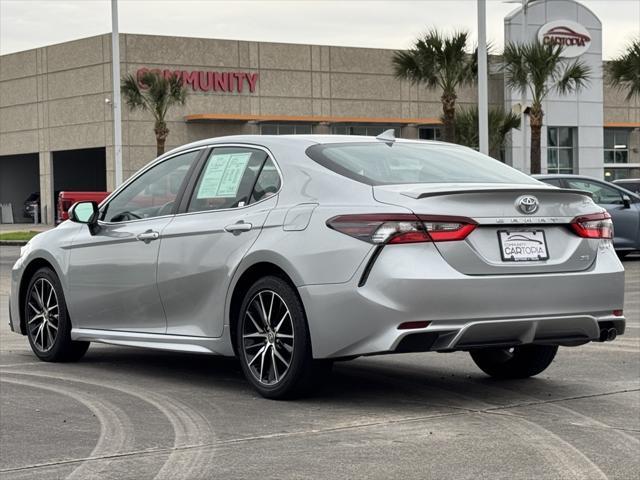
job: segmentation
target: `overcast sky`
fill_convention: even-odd
[[[352,0],[235,0],[119,0],[120,32],[264,41],[389,48],[407,48],[415,37],[432,25],[448,29],[464,28],[476,35],[476,0]],[[110,0],[0,0],[0,53],[4,54],[109,32],[111,28]],[[582,0],[602,20],[604,33],[604,58],[618,55],[630,38],[640,35],[640,0]],[[488,0],[487,13],[488,38],[500,49],[503,38],[503,17],[517,6],[498,0]]]

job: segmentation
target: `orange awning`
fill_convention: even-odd
[[[604,125],[605,128],[640,128],[640,122],[605,122]]]
[[[218,121],[253,122],[295,122],[318,123],[328,123],[332,124],[343,123],[393,124],[406,125],[410,124],[427,125],[437,125],[441,124],[440,119],[427,117],[423,118],[378,117],[349,117],[327,116],[304,116],[270,115],[232,114],[192,114],[184,117],[186,122],[214,122]]]

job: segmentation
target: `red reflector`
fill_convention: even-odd
[[[623,310],[621,309],[615,309],[617,310],[613,310],[613,312],[612,312],[614,316],[618,316],[619,317],[623,316]]]
[[[388,244],[412,243],[427,242],[430,240],[426,232],[420,231],[412,232],[402,233],[392,237],[388,240]]]
[[[405,322],[399,325],[398,328],[399,330],[412,329],[418,329],[427,327],[430,323],[429,321],[413,321],[409,322]]]

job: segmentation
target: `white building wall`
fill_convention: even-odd
[[[544,116],[542,134],[541,157],[542,171],[547,172],[547,126],[577,127],[577,146],[574,158],[574,173],[603,178],[603,81],[602,58],[602,25],[599,19],[585,6],[573,0],[538,0],[529,3],[526,12],[526,42],[537,40],[538,30],[547,23],[556,20],[566,20],[579,23],[587,29],[591,38],[589,49],[578,58],[591,68],[590,83],[577,94],[561,95],[551,92],[543,104]],[[524,135],[525,139],[523,152],[523,131],[513,131],[511,145],[507,152],[507,162],[516,168],[525,172],[530,172],[530,128],[527,120]],[[505,42],[521,42],[523,21],[522,7],[506,17],[504,22]],[[522,101],[521,92],[509,89],[505,84],[505,107],[511,109]],[[530,106],[530,95],[525,104]],[[571,58],[566,60],[571,63],[576,58]]]

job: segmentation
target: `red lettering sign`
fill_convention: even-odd
[[[142,86],[142,76],[148,72],[156,73],[167,78],[172,76],[176,76],[181,79],[184,85],[190,88],[194,91],[201,91],[205,92],[212,91],[219,92],[242,93],[247,86],[250,93],[254,93],[256,89],[258,77],[258,73],[248,72],[227,72],[205,71],[194,71],[161,69],[151,69],[143,67],[137,70],[136,76],[139,82]]]
[[[576,32],[568,27],[560,26],[548,30],[543,36],[543,40],[544,44],[548,44],[561,45],[566,47],[571,46],[585,47],[586,43],[592,41],[589,36]]]

